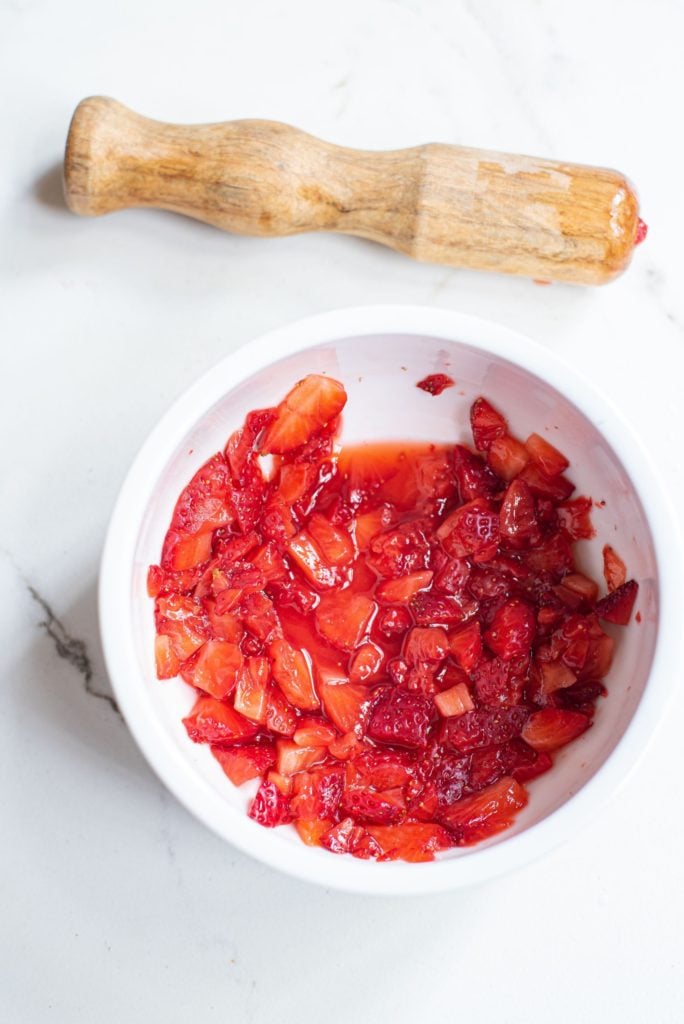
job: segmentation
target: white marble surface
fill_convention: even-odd
[[[188,382],[233,347],[266,329],[310,312],[371,301],[435,304],[487,316],[535,336],[586,369],[634,421],[659,460],[677,500],[684,500],[681,409],[684,331],[680,238],[682,218],[680,110],[684,8],[675,1],[407,0],[180,2],[0,0],[0,125],[3,142],[0,181],[0,329],[2,454],[0,552],[3,622],[0,722],[0,1019],[10,1023],[157,1021],[392,1021],[665,1024],[682,1020],[682,922],[684,918],[681,729],[684,699],[678,700],[637,775],[596,822],[557,853],[511,877],[455,895],[402,901],[353,898],[310,888],[265,869],[214,838],[177,805],[149,770],[111,704],[98,641],[94,598],[98,558],[112,501],[131,458],[159,414]],[[70,114],[80,97],[95,92],[113,95],[151,116],[190,121],[261,115],[287,121],[342,143],[372,147],[399,146],[433,138],[620,166],[638,183],[651,234],[626,277],[602,290],[573,289],[422,266],[355,239],[311,236],[269,242],[233,238],[169,215],[134,211],[95,221],[77,220],[61,206],[56,171]]]

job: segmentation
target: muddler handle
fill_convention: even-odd
[[[429,144],[404,150],[373,152],[338,147],[280,123],[258,120],[183,126],[146,119],[108,97],[91,97],[79,103],[70,125],[64,163],[65,192],[69,208],[81,215],[96,215],[131,207],[158,207],[191,216],[228,231],[247,235],[276,236],[316,230],[340,232],[369,238],[422,261],[529,276],[536,279],[598,284],[611,280],[624,270],[644,232],[633,187],[623,175],[611,170],[441,144]]]

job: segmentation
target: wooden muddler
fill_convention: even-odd
[[[258,120],[183,126],[146,119],[107,97],[83,99],[75,111],[68,134],[64,165],[65,192],[69,208],[81,215],[97,215],[131,207],[157,207],[188,215],[223,229],[245,235],[278,236],[322,229],[366,237],[423,261],[529,276],[536,279],[601,284],[623,272],[644,232],[634,191],[626,177],[612,170],[440,144],[383,152],[363,151],[338,147],[280,123]]]

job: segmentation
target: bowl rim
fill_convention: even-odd
[[[596,385],[550,349],[520,333],[493,322],[456,311],[416,305],[373,305],[338,309],[297,320],[258,336],[224,357],[184,391],[157,422],[140,449],[123,482],[112,513],[102,554],[98,595],[100,629],[106,666],[124,719],[151,768],[187,810],[225,840],[264,863],[300,879],[347,892],[381,895],[417,894],[450,890],[482,881],[531,862],[569,838],[621,789],[647,750],[674,690],[676,679],[671,669],[684,647],[680,623],[680,590],[674,586],[682,576],[682,539],[674,505],[649,454],[627,420]],[[633,716],[611,754],[588,781],[553,812],[520,833],[490,846],[474,847],[459,857],[420,864],[365,862],[350,857],[318,856],[304,844],[271,841],[273,835],[221,800],[199,776],[187,770],[187,763],[170,741],[138,681],[139,670],[130,623],[131,571],[141,520],[163,467],[197,420],[224,395],[226,378],[238,384],[267,366],[297,352],[350,337],[388,334],[425,336],[466,344],[514,363],[557,389],[596,425],[623,464],[636,489],[651,531],[658,573],[659,618],[652,665],[646,687]]]

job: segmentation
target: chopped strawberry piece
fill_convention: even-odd
[[[239,604],[239,613],[247,629],[262,643],[267,643],[283,634],[279,619],[272,601],[262,592],[253,592],[245,595]]]
[[[321,837],[320,844],[334,854],[350,853],[354,856],[363,859],[376,859],[381,855],[381,850],[376,840],[363,827],[354,825],[353,819],[349,817],[344,819]]]
[[[470,414],[471,427],[475,446],[479,451],[488,451],[496,440],[506,435],[508,431],[507,421],[484,397],[478,397],[471,407]]]
[[[561,661],[553,661],[549,662],[540,662],[539,667],[541,674],[541,690],[543,694],[547,695],[555,692],[560,689],[571,686],[576,682],[576,675],[568,666]]]
[[[452,499],[455,495],[456,485],[452,471],[450,453],[445,450],[433,450],[418,460],[415,466],[415,481],[418,491],[418,496],[416,504],[427,511],[439,510],[439,502]]]
[[[275,414],[275,409],[264,409],[250,412],[247,416],[243,426],[231,435],[226,445],[224,454],[230,469],[233,479],[240,484],[245,484],[249,479],[256,460],[256,444],[260,435],[273,419]]]
[[[354,559],[355,552],[353,540],[347,531],[340,527],[335,525],[319,514],[313,513],[310,517],[308,523],[308,530],[320,551],[325,562],[333,566],[346,566]]]
[[[564,502],[557,507],[558,516],[561,527],[572,540],[590,539],[596,535],[591,520],[591,510],[593,503],[590,498],[581,496],[572,500]]]
[[[356,735],[355,731],[352,729],[328,745],[328,750],[333,757],[343,761],[346,761],[358,755],[362,749],[362,745]],[[334,705],[334,694],[333,696],[333,707]]]
[[[596,614],[605,621],[619,625],[628,625],[638,593],[638,583],[633,580],[629,580],[602,599],[596,605]]]
[[[466,754],[480,747],[503,743],[519,735],[530,713],[528,708],[522,706],[502,707],[495,710],[476,710],[455,718],[444,719],[441,727],[440,738],[445,745],[460,754]]]
[[[171,649],[176,658],[182,661],[188,658],[205,643],[209,636],[208,622],[201,606],[194,598],[176,594],[161,596],[156,600],[155,615],[157,633],[168,637]]]
[[[502,489],[502,483],[482,460],[468,449],[461,445],[455,445],[452,454],[452,464],[459,498],[461,503],[469,502],[477,498],[487,498],[492,496]]]
[[[571,608],[576,608],[583,604],[592,605],[596,602],[598,595],[598,586],[595,581],[580,573],[570,573],[564,576],[560,585],[554,588],[554,592]]]
[[[281,691],[276,686],[270,686],[268,690],[266,708],[266,727],[272,733],[288,736],[292,736],[296,730],[298,721],[295,709],[289,702]]]
[[[487,462],[493,472],[503,480],[510,482],[519,474],[529,461],[529,453],[523,444],[508,434],[493,441],[487,453]]]
[[[445,691],[460,683],[464,683],[469,686],[469,676],[464,670],[449,660],[446,665],[439,669],[435,677],[438,684],[438,691]]]
[[[324,760],[326,755],[325,749],[319,745],[311,746],[303,746],[286,739],[281,739],[276,742],[277,758],[277,771],[284,776],[289,776],[306,769]]]
[[[431,395],[438,396],[446,389],[454,386],[456,382],[449,376],[442,373],[436,373],[427,376],[416,384],[418,388],[425,391]]]
[[[323,595],[315,611],[316,628],[321,635],[336,648],[350,652],[357,647],[366,633],[375,610],[375,603],[368,597],[346,591]]]
[[[252,556],[252,560],[255,567],[262,575],[265,583],[271,583],[275,581],[281,581],[289,578],[289,573],[288,568],[282,556],[279,552],[276,545],[272,540],[264,545]]]
[[[606,696],[606,689],[599,681],[591,682],[580,681],[575,684],[558,692],[556,696],[557,706],[581,712],[591,719],[595,710],[594,703],[600,696]]]
[[[351,682],[368,683],[375,681],[380,675],[384,661],[383,652],[377,645],[369,641],[361,645],[355,653],[352,659],[349,672],[349,678]]]
[[[210,558],[212,551],[212,538],[211,533],[205,533],[186,535],[170,529],[166,536],[162,557],[162,563],[166,569],[176,572],[191,569],[206,562]]]
[[[427,732],[432,716],[432,708],[431,701],[417,693],[400,689],[384,690],[372,711],[367,728],[368,736],[376,742],[410,748],[419,748],[425,746],[427,739]]]
[[[263,776],[275,763],[276,759],[275,752],[272,744],[261,744],[252,743],[239,746],[229,747],[212,746],[211,751],[225,773],[235,786],[239,786],[249,780]]]
[[[492,558],[497,552],[499,541],[499,515],[484,499],[475,499],[452,512],[437,530],[436,535],[442,542],[447,552],[456,557],[472,556],[478,561],[484,562]]]
[[[566,536],[562,533],[553,533],[544,538],[540,543],[524,553],[525,562],[530,569],[537,573],[547,572],[561,576],[574,567],[574,558],[571,546]]]
[[[186,682],[218,699],[223,699],[229,696],[235,687],[238,674],[242,668],[243,658],[239,648],[230,642],[219,640],[209,640],[190,658],[183,663],[180,674]]]
[[[581,674],[583,679],[599,680],[605,677],[610,669],[612,662],[614,650],[614,639],[604,634],[590,641],[586,657]]]
[[[156,598],[162,591],[167,574],[162,570],[160,566],[152,565],[148,567],[147,582],[147,592],[149,597]]]
[[[396,520],[396,513],[393,507],[387,502],[375,509],[357,516],[355,522],[355,533],[356,543],[359,551],[366,551],[372,539],[392,525]]]
[[[347,765],[345,776],[347,785],[373,789],[377,791],[398,789],[406,786],[411,780],[416,772],[416,763],[414,754],[405,750],[394,750],[373,747],[364,749]]]
[[[425,662],[439,662],[445,659],[449,652],[449,645],[446,631],[440,627],[414,627],[408,634],[404,647],[404,657],[410,666]]]
[[[320,549],[309,532],[305,529],[291,539],[287,546],[287,551],[297,566],[314,586],[326,589],[336,586],[340,580],[339,572],[330,563],[326,561]]]
[[[150,597],[167,596],[173,594],[186,596],[196,591],[202,578],[206,572],[208,566],[200,565],[188,570],[177,572],[164,570],[159,566],[149,566],[147,582],[147,592]],[[195,592],[196,597],[201,596]]]
[[[231,612],[217,613],[215,600],[207,599],[203,602],[212,636],[217,639],[228,641],[238,646],[244,634],[244,628],[238,617]]]
[[[293,779],[293,793],[291,808],[293,815],[297,818],[313,818],[334,819],[337,815],[344,787],[343,771],[340,766],[331,769],[324,765],[309,772],[302,772]]]
[[[306,845],[311,846],[320,846],[323,834],[329,831],[332,826],[332,822],[325,819],[312,818],[314,819],[299,819],[295,820],[294,824],[299,836]]]
[[[442,691],[434,696],[434,702],[440,714],[445,717],[455,717],[466,713],[473,710],[474,706],[468,687],[463,681],[448,689]]]
[[[273,782],[262,782],[248,810],[248,816],[261,825],[267,827],[273,827],[290,822],[292,819],[289,806],[289,801],[279,790]]]
[[[306,443],[322,428],[335,419],[341,412],[347,400],[346,392],[341,384],[333,379],[319,375],[312,374],[298,382],[276,409],[274,420],[267,428],[260,445],[260,452],[278,454],[290,451]]]
[[[350,852],[352,835],[358,830],[350,816],[332,827],[324,834],[320,838],[321,845],[333,853],[342,854]]]
[[[434,854],[453,845],[445,829],[436,824],[413,822],[408,822],[403,824],[386,826],[372,825],[367,829],[378,845],[384,860],[402,859],[414,863],[426,862],[434,859]]]
[[[228,533],[222,529],[218,529],[213,536],[213,552],[224,568],[229,569],[236,562],[243,561],[249,553],[259,546],[261,539],[257,532],[251,531],[243,535]]]
[[[259,593],[265,585],[266,581],[264,574],[250,562],[236,562],[228,571],[222,571],[217,569],[213,571],[211,587],[213,594],[218,597],[225,589],[238,589],[241,595]]]
[[[386,578],[395,579],[427,568],[430,550],[427,537],[421,524],[417,522],[404,523],[396,528],[377,535],[370,541],[368,562],[380,575]]]
[[[301,746],[325,746],[334,741],[337,735],[336,731],[321,718],[317,718],[312,715],[307,718],[301,718],[301,723],[294,734],[293,738],[295,743]]]
[[[298,579],[289,579],[285,581],[277,581],[269,585],[269,591],[280,607],[293,608],[302,615],[308,615],[317,605],[319,598],[317,594]]]
[[[269,652],[271,658],[273,677],[280,688],[290,703],[296,707],[305,710],[313,710],[321,706],[314,688],[312,673],[308,662],[302,651],[295,650],[286,640],[276,640],[270,645]]]
[[[522,739],[512,741],[511,746],[516,745],[517,756],[510,771],[511,776],[518,782],[525,783],[547,772],[553,765],[552,757],[545,751],[535,751],[526,744]]]
[[[293,780],[292,776],[284,775],[273,769],[267,772],[265,781],[274,784],[280,793],[289,798],[291,796],[293,787]]]
[[[492,837],[512,824],[518,811],[527,804],[527,795],[522,786],[512,778],[505,776],[498,781],[470,797],[466,797],[441,812],[441,819],[452,835],[457,845],[468,845]]]
[[[490,628],[485,635],[485,641],[492,651],[505,660],[511,660],[519,655],[528,653],[531,649],[534,638],[536,622],[533,608],[528,603],[517,598],[513,598],[500,607],[495,614]]]
[[[436,569],[434,584],[436,588],[448,594],[458,597],[461,604],[467,604],[468,590],[472,568],[468,559],[462,558],[452,558],[440,547],[433,550],[432,559]]]
[[[166,679],[171,678],[177,675],[181,664],[180,660],[173,651],[170,638],[164,635],[157,635],[155,638],[155,661],[157,678],[162,679]]]
[[[351,570],[351,575],[347,589],[356,593],[367,593],[373,590],[377,582],[377,577],[375,573],[368,565],[364,557],[362,556],[357,558]]]
[[[286,505],[292,506],[308,494],[318,479],[319,473],[318,467],[313,463],[295,463],[285,464],[280,467],[277,495],[279,500]]]
[[[285,548],[289,541],[296,535],[297,530],[291,509],[281,501],[274,499],[267,504],[260,517],[259,526],[264,538],[274,542],[279,548]]]
[[[229,471],[223,454],[219,453],[208,460],[195,474],[178,499],[174,511],[170,528],[180,534],[208,533],[231,522],[233,517],[228,498],[230,481]],[[165,560],[163,556],[161,565],[165,567]]]
[[[519,782],[528,781],[542,774],[551,767],[552,761],[547,753],[536,751],[520,739],[515,739],[501,746],[482,748],[472,753],[468,783],[470,788],[477,791],[491,785],[504,776],[511,776]]]
[[[435,625],[442,625],[447,627],[458,625],[466,620],[478,606],[470,597],[463,598],[459,595],[442,595],[431,592],[421,592],[412,601],[410,607],[416,624],[420,626]]]
[[[626,583],[627,577],[627,570],[624,562],[610,545],[605,545],[603,549],[603,554],[604,576],[609,592],[613,592]]]
[[[419,693],[427,697],[433,697],[439,689],[436,680],[436,665],[423,662],[409,667],[405,682],[406,689],[410,691]]]
[[[379,632],[388,640],[399,637],[405,633],[411,625],[412,620],[411,615],[405,608],[398,607],[394,607],[385,610],[380,613],[377,622]]]
[[[263,725],[266,721],[270,692],[268,684],[270,669],[268,659],[261,657],[250,657],[246,664],[238,674],[233,703],[236,710],[250,720]]]
[[[232,487],[230,494],[230,499],[235,512],[237,523],[241,531],[245,534],[250,534],[253,530],[263,512],[267,495],[267,488],[260,467],[254,464],[248,481],[241,485]]]
[[[189,716],[183,719],[183,723],[191,739],[198,743],[233,744],[252,737],[258,732],[258,726],[244,718],[228,704],[209,696],[203,696],[198,698]]]
[[[555,502],[565,500],[571,495],[575,488],[574,484],[565,477],[561,475],[551,477],[546,475],[540,467],[534,462],[529,462],[521,471],[519,478],[527,484],[534,495],[543,499],[549,499]]]
[[[377,588],[377,598],[389,604],[408,604],[417,593],[428,588],[433,578],[433,572],[429,570],[421,570],[402,577],[383,581]]]
[[[550,652],[546,660],[562,659],[565,664],[575,671],[579,671],[583,669],[592,643],[593,635],[591,624],[588,618],[577,614],[566,619],[560,628],[553,633],[551,640]],[[598,636],[602,634],[599,628]]]
[[[470,789],[476,791],[481,790],[497,781],[509,773],[509,767],[508,744],[498,747],[488,747],[475,750],[471,756],[470,768],[468,782]]]
[[[531,715],[522,730],[522,739],[535,750],[547,752],[552,751],[572,741],[587,729],[591,723],[588,717],[578,712],[553,708],[545,708]]]
[[[342,798],[341,808],[343,814],[353,817],[355,821],[367,824],[389,825],[399,821],[405,816],[405,801],[401,789],[389,790],[382,792],[376,792],[370,789],[358,788],[345,788]]]
[[[359,726],[369,705],[369,698],[368,689],[363,685],[346,682],[331,682],[319,681],[319,688],[321,699],[326,715],[342,733],[347,733]]]
[[[387,670],[388,676],[395,685],[400,686],[406,686],[410,671],[408,663],[402,658],[394,658],[388,663]]]
[[[435,752],[438,758],[437,764],[427,767],[430,774],[430,784],[428,789],[434,793],[434,800],[427,798],[431,805],[429,818],[433,818],[438,809],[445,807],[461,799],[468,781],[471,761],[470,757],[461,757],[457,755],[446,753],[438,747]],[[422,796],[424,804],[426,801],[425,792]]]
[[[558,476],[568,468],[569,462],[566,457],[540,435],[533,433],[527,439],[525,446],[531,458],[548,477]]]
[[[457,630],[449,633],[449,644],[451,656],[464,671],[469,672],[473,670],[482,658],[483,647],[481,633],[480,621],[475,620]]]
[[[516,541],[525,541],[537,537],[539,533],[539,526],[536,514],[534,498],[528,485],[522,479],[515,479],[510,484],[505,494],[500,510],[500,532],[504,538]]]
[[[519,699],[514,679],[511,670],[511,662],[498,656],[491,659],[483,659],[471,673],[471,678],[478,701],[481,705],[492,706],[517,704]]]

